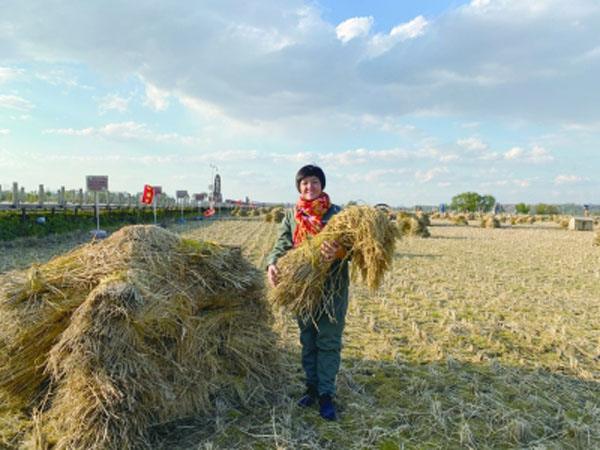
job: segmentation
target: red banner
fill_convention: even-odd
[[[152,204],[153,202],[154,194],[154,190],[152,186],[148,185],[144,185],[143,195],[142,196],[141,203],[146,204]]]

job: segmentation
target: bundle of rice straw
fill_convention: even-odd
[[[420,221],[426,226],[430,226],[431,225],[431,221],[430,220],[431,215],[432,214],[421,211],[419,211],[415,213],[416,218]]]
[[[285,216],[285,212],[283,208],[281,207],[277,207],[272,209],[265,215],[265,222],[270,222],[281,223],[281,222]]]
[[[600,229],[598,229],[595,234],[593,245],[600,246]]]
[[[500,228],[500,221],[493,215],[485,215],[480,218],[479,222],[479,226],[482,228]]]
[[[271,328],[272,315],[264,297],[263,275],[242,257],[240,250],[209,243],[182,239],[177,235],[155,226],[133,226],[124,228],[104,241],[85,245],[42,265],[34,265],[29,270],[9,272],[0,278],[0,315],[4,321],[0,333],[0,399],[38,415],[33,433],[35,442],[45,442],[59,449],[117,448],[149,448],[149,426],[212,410],[215,396],[231,401],[252,401],[264,399],[269,392],[269,384],[280,377],[275,335]]]
[[[464,213],[462,214],[453,214],[450,219],[452,223],[456,225],[463,226],[463,225],[468,226],[469,215]]]
[[[429,216],[426,214],[412,214],[402,211],[396,215],[396,222],[402,236],[412,236],[429,237],[430,235],[427,225],[430,225]]]
[[[276,305],[295,314],[304,321],[318,319],[322,313],[326,313],[331,317],[331,297],[324,298],[323,286],[329,269],[332,263],[323,260],[320,250],[322,242],[336,240],[349,251],[347,257],[351,257],[351,269],[352,277],[355,281],[360,273],[363,282],[374,292],[380,285],[386,272],[391,269],[396,240],[399,236],[399,230],[389,219],[386,212],[367,206],[351,206],[332,217],[326,227],[318,234],[305,240],[296,248],[286,253],[276,264],[280,272],[278,286],[270,291],[270,300]]]

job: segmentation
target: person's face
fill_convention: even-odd
[[[307,201],[311,201],[319,197],[322,192],[322,188],[321,183],[318,177],[314,176],[309,176],[302,179],[300,183],[300,193],[303,200]]]

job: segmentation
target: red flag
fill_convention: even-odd
[[[212,209],[209,209],[204,212],[204,216],[208,216],[206,217],[212,216],[215,212],[215,210],[211,208]]]
[[[148,185],[144,185],[143,195],[142,196],[141,203],[146,204],[152,204],[153,202],[154,194],[154,190],[152,186]]]

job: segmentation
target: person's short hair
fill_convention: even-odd
[[[321,189],[325,189],[326,180],[325,175],[323,171],[320,167],[313,165],[305,165],[297,172],[295,180],[296,180],[296,186],[299,193],[300,191],[300,183],[304,178],[312,176],[316,176],[320,181],[321,185]]]

